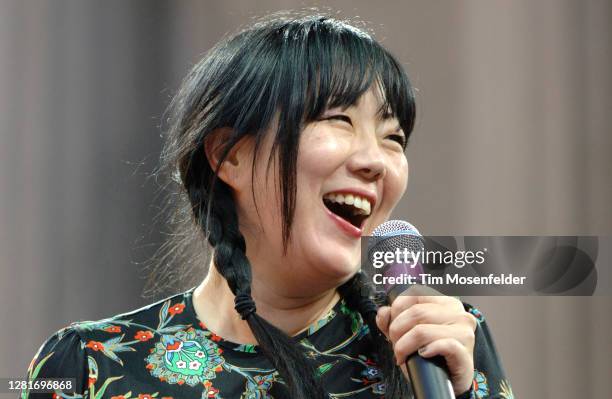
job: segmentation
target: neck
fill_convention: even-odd
[[[339,301],[339,295],[335,289],[330,289],[311,296],[290,297],[281,289],[277,289],[264,281],[258,279],[254,276],[251,288],[258,315],[290,336],[298,335],[310,325],[324,316]],[[206,326],[209,330],[225,339],[235,343],[252,344],[257,343],[246,321],[242,320],[234,308],[234,296],[225,280],[211,262],[207,276],[195,290],[193,296],[194,307],[198,317]]]

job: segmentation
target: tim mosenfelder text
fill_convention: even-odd
[[[415,275],[409,274],[403,274],[392,276],[384,276],[383,274],[377,273],[372,276],[373,283],[377,285],[411,285],[415,284],[434,285],[524,285],[527,277],[523,276],[515,276],[512,274],[499,274],[497,275],[492,273],[486,276],[461,276],[458,274],[447,274],[443,276],[435,276],[425,273],[420,273]]]

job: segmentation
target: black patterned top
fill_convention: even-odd
[[[114,398],[162,399],[173,398],[287,398],[287,392],[282,379],[257,346],[232,343],[214,334],[197,318],[192,301],[193,288],[187,291],[134,311],[98,321],[90,321],[73,323],[52,335],[41,347],[28,368],[28,379],[53,378],[76,378],[76,389],[70,393],[46,393],[22,392],[22,398]],[[324,385],[331,398],[384,398],[385,388],[372,346],[368,327],[363,321],[359,313],[351,310],[342,299],[321,319],[295,337],[304,348],[307,357],[313,360]],[[513,398],[511,389],[504,375],[483,317],[477,309],[466,304],[466,309],[479,319],[476,340],[474,385],[466,398]]]

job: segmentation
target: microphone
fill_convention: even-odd
[[[369,247],[368,252],[369,260],[372,261],[372,256],[375,251],[386,252],[392,252],[398,255],[393,263],[385,267],[382,271],[383,276],[389,277],[399,276],[403,274],[416,277],[423,273],[423,268],[415,254],[419,252],[423,253],[424,245],[423,238],[417,229],[408,222],[399,220],[391,220],[382,224],[375,229],[372,234],[373,243]],[[406,365],[413,390],[416,399],[454,399],[455,395],[449,377],[444,358],[440,356],[424,359],[417,352],[407,357]],[[409,288],[410,284],[386,284],[385,290],[390,303],[394,302],[396,298]]]

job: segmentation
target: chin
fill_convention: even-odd
[[[358,269],[359,271],[360,260],[359,256],[349,255],[351,256],[343,256],[343,254],[335,253],[336,254],[322,258],[316,263],[321,274],[335,281],[345,281],[353,275]]]

